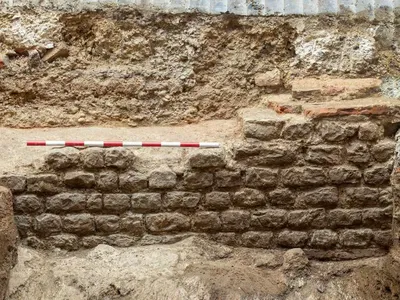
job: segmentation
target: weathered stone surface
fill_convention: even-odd
[[[216,185],[219,187],[232,187],[239,186],[242,184],[242,180],[240,171],[234,171],[223,170],[216,172],[215,176],[216,180]]]
[[[106,240],[107,244],[118,247],[129,247],[135,245],[136,243],[140,238],[141,237],[136,237],[128,235],[122,234],[112,234],[108,236],[107,235]]]
[[[119,230],[120,226],[120,219],[118,216],[112,215],[97,215],[99,216],[95,216],[95,220],[96,230],[102,232],[107,233],[111,233],[116,232]]]
[[[247,142],[239,142],[233,146],[233,152],[235,161],[236,160],[243,160],[247,158],[256,156],[260,154],[262,148],[262,144],[261,143]]]
[[[337,244],[338,240],[338,234],[330,230],[324,230],[318,230],[314,231],[312,235],[309,243],[310,247],[317,248],[321,248],[328,249],[333,247]]]
[[[103,198],[103,205],[104,209],[110,212],[117,213],[122,213],[129,210],[131,206],[130,202],[130,198],[128,195],[122,194],[105,194]]]
[[[51,168],[56,170],[60,170],[74,167],[78,165],[79,161],[79,150],[70,147],[66,147],[66,148],[57,149],[53,149],[45,158],[45,163]]]
[[[235,206],[248,207],[262,206],[265,205],[265,197],[264,193],[255,189],[245,188],[235,193],[233,199],[233,203]]]
[[[63,217],[62,218],[63,229],[65,232],[78,234],[79,235],[86,235],[95,232],[95,225],[94,220],[92,215],[88,214],[78,214],[74,215],[67,215]]]
[[[126,173],[120,174],[119,179],[119,185],[121,190],[125,192],[132,192],[132,193],[141,191],[142,190],[147,188],[148,184],[147,178],[145,175],[132,171]]]
[[[360,165],[368,163],[370,161],[371,157],[368,147],[365,144],[357,142],[353,142],[347,149],[347,157],[348,161],[353,163],[357,165]]]
[[[54,48],[49,50],[43,57],[42,59],[44,62],[51,63],[60,58],[65,58],[69,56],[69,50],[68,46],[65,43],[61,42],[56,45],[58,46]]]
[[[322,145],[317,145],[315,146],[310,146],[305,157],[306,161],[314,164],[327,165],[327,164],[331,165],[340,164],[343,160],[343,156],[344,152],[342,147],[338,146]]]
[[[97,184],[97,188],[102,191],[106,191],[110,192],[119,190],[118,189],[118,175],[116,172],[112,171],[103,171],[98,175]]]
[[[251,227],[257,229],[263,230],[264,229],[275,229],[282,228],[286,225],[287,219],[287,212],[286,210],[278,209],[264,209],[266,210],[254,211],[251,220]]]
[[[250,212],[241,210],[226,210],[228,211],[223,211],[220,216],[222,224],[222,229],[225,231],[243,231],[249,228],[250,224],[250,219],[251,217]]]
[[[18,212],[27,214],[32,213],[40,212],[43,210],[43,206],[44,206],[41,200],[37,196],[33,195],[21,195],[14,198],[14,211],[18,213]]]
[[[88,169],[93,169],[102,168],[105,166],[104,155],[104,150],[100,148],[88,148],[81,151],[81,160],[83,164],[84,167]]]
[[[134,158],[133,152],[130,150],[125,148],[119,147],[117,148],[107,148],[104,153],[105,161],[105,165],[108,167],[114,167],[119,169],[123,169],[127,167],[133,162]]]
[[[254,79],[255,81],[255,85],[261,87],[279,87],[281,84],[281,72],[278,68],[273,69],[273,70],[262,73],[260,73],[256,74]]]
[[[393,192],[391,187],[384,189],[379,189],[379,203],[381,207],[385,207],[393,204]]]
[[[309,167],[294,167],[288,169],[282,170],[281,175],[283,183],[287,186],[294,186],[292,187],[301,186],[309,186],[314,185],[312,186],[323,185],[327,180],[323,168]]]
[[[90,194],[88,195],[87,196],[86,209],[91,212],[98,212],[102,210],[103,206],[103,198],[102,194]]]
[[[356,188],[350,187],[352,188],[345,188],[343,195],[341,199],[341,206],[345,208],[361,207],[374,206],[379,206],[379,190],[374,188],[364,187],[354,187]]]
[[[259,124],[255,123],[247,122],[244,123],[243,128],[244,136],[247,138],[252,138],[264,141],[267,141],[278,138],[280,135],[281,130],[283,123],[282,121],[278,122],[272,122],[269,124]]]
[[[341,232],[339,238],[340,238],[340,242],[344,247],[359,248],[363,248],[367,247],[370,243],[373,236],[373,233],[371,229],[355,229],[351,230],[345,230]]]
[[[358,137],[360,140],[371,141],[376,140],[382,137],[384,132],[384,131],[383,127],[371,122],[366,122],[368,123],[364,123],[360,124],[359,128]]]
[[[77,212],[85,210],[86,203],[85,194],[62,193],[51,197],[46,199],[46,211],[57,213],[62,212]]]
[[[64,179],[65,185],[71,188],[90,188],[94,186],[95,184],[95,179],[94,174],[82,171],[72,171],[66,173]]]
[[[161,194],[155,193],[136,193],[131,195],[131,203],[133,211],[148,212],[156,212],[160,210],[162,206]]]
[[[213,240],[214,240],[219,243],[231,246],[237,246],[238,242],[238,235],[233,232],[223,232],[219,233],[216,233],[216,234],[212,236]]]
[[[121,216],[120,227],[121,231],[131,234],[139,236],[143,234],[145,231],[145,229],[143,215],[139,214],[134,214],[130,212],[129,212]]]
[[[89,236],[85,237],[82,237],[81,241],[81,245],[86,248],[93,248],[99,245],[100,244],[105,244],[106,242],[106,238],[101,236]]]
[[[165,200],[164,198],[165,203],[165,207],[172,208],[195,208],[199,202],[200,200],[200,193],[180,192],[170,192],[165,195]]]
[[[391,228],[392,224],[393,209],[392,206],[390,206],[386,208],[372,208],[363,210],[362,217],[363,224],[365,227],[372,228],[388,229]]]
[[[208,187],[212,185],[213,183],[213,175],[212,173],[202,172],[197,172],[189,171],[184,174],[183,181],[184,186],[189,189],[200,189]]]
[[[394,239],[393,235],[392,230],[387,230],[385,231],[374,231],[373,234],[373,239],[375,243],[379,246],[386,248],[390,248],[393,244],[393,239]]]
[[[295,197],[292,192],[288,189],[284,188],[280,188],[270,192],[268,198],[268,199],[271,204],[272,205],[284,208],[289,208],[293,207],[295,201]]]
[[[296,249],[291,249],[285,252],[283,256],[283,269],[288,272],[297,272],[306,268],[309,262],[309,261],[306,255],[303,250],[299,248],[294,248]]]
[[[157,214],[150,214],[145,217],[146,226],[150,232],[166,232],[185,231],[190,229],[190,218],[182,214],[178,213],[159,213]]]
[[[193,216],[192,221],[193,230],[202,232],[215,231],[219,230],[221,227],[221,222],[219,218],[219,216],[217,212],[198,212]]]
[[[285,231],[280,232],[277,238],[277,243],[281,246],[289,248],[298,247],[302,247],[306,245],[308,238],[307,232],[283,230]]]
[[[335,207],[338,203],[339,200],[337,188],[333,187],[324,187],[313,190],[305,192],[301,192],[298,196],[296,200],[296,207],[302,208],[315,207],[324,207],[328,208]]]
[[[354,124],[350,124],[343,122],[325,121],[321,122],[319,127],[319,131],[323,139],[327,141],[332,142],[342,141],[355,135],[358,129],[358,126]]]
[[[390,178],[390,175],[391,171],[388,166],[384,165],[376,165],[370,168],[369,168],[364,171],[364,180],[367,184],[376,185],[380,185],[389,182]]]
[[[311,122],[305,120],[302,120],[298,121],[293,121],[287,122],[285,126],[283,127],[282,132],[281,134],[282,138],[289,140],[296,140],[307,139],[310,137],[313,130],[313,126]]]
[[[204,207],[208,209],[217,210],[221,210],[229,208],[231,205],[230,197],[229,193],[221,192],[212,192],[206,194],[204,202]]]
[[[385,162],[389,160],[390,158],[394,156],[395,149],[396,143],[392,140],[385,140],[376,144],[371,147],[371,152],[374,158],[379,162]]]
[[[41,214],[35,218],[34,228],[36,232],[37,232],[39,236],[48,236],[54,233],[58,233],[61,232],[62,225],[60,216],[52,214]]]
[[[193,168],[201,168],[220,167],[224,167],[226,163],[225,161],[224,154],[222,151],[214,150],[199,150],[193,152],[189,155],[188,162],[189,166]]]
[[[34,221],[33,217],[26,215],[16,215],[14,216],[16,227],[17,225],[18,232],[21,238],[26,238],[29,233],[33,230],[34,222]]]
[[[326,215],[324,209],[313,209],[309,210],[298,210],[290,211],[288,215],[288,227],[293,229],[324,228],[326,225]]]
[[[48,237],[46,240],[47,243],[54,247],[70,251],[77,250],[78,250],[79,246],[79,242],[77,236],[70,234],[59,234],[61,235],[56,235]]]
[[[15,193],[19,193],[25,191],[26,187],[26,178],[25,176],[13,175],[2,175],[4,176],[0,176],[0,185],[9,189],[15,194]]]
[[[56,175],[52,174],[42,174],[38,175],[33,175],[28,177],[27,180],[27,190],[28,192],[37,193],[50,193],[48,194],[56,193],[60,190],[58,178]]]
[[[354,184],[360,182],[362,176],[361,173],[358,168],[344,165],[345,166],[337,166],[331,167],[328,173],[329,178],[332,184]]]
[[[160,189],[164,189],[173,188],[176,184],[177,180],[177,176],[175,172],[174,172],[167,166],[163,166],[151,172],[149,178],[149,187],[151,188]]]
[[[271,248],[274,246],[273,241],[273,233],[271,232],[262,232],[250,231],[242,234],[241,238],[243,246],[248,247],[267,248]]]
[[[328,212],[327,218],[328,226],[331,228],[350,227],[354,226],[359,225],[362,223],[362,212],[361,210],[351,209],[335,209]]]
[[[274,169],[264,168],[248,168],[246,171],[246,186],[253,187],[259,187],[261,188],[266,187],[273,187],[277,185],[278,181],[278,170]]]

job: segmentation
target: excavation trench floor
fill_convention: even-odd
[[[133,128],[129,127],[87,127],[35,129],[22,129],[0,128],[0,152],[3,158],[0,162],[0,173],[24,173],[27,169],[39,164],[47,152],[51,151],[52,147],[26,147],[26,141],[31,140],[84,140],[107,141],[167,141],[206,142],[219,142],[222,146],[236,137],[238,132],[237,127],[238,125],[236,120],[216,120],[212,121],[207,121],[195,124],[180,126],[169,126],[137,127]],[[165,162],[172,164],[179,161],[183,154],[192,149],[174,148],[136,148],[135,151],[147,169],[152,163],[156,165]]]

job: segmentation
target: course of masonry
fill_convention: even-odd
[[[164,165],[146,172],[138,172],[135,150],[123,148],[56,149],[47,155],[40,173],[25,176],[8,174],[0,177],[0,182],[13,191],[15,220],[22,241],[30,246],[41,248],[57,247],[69,250],[93,247],[101,243],[123,247],[127,246],[174,242],[190,235],[201,235],[229,245],[266,248],[303,248],[309,256],[322,259],[345,259],[385,254],[393,243],[393,198],[390,180],[394,164],[395,144],[399,107],[393,100],[378,96],[380,79],[355,79],[341,80],[329,79],[301,79],[293,81],[292,94],[268,95],[259,107],[249,108],[239,111],[240,138],[232,143],[228,141],[218,150],[189,150],[182,159],[182,168],[175,168]]]

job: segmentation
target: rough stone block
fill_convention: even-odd
[[[345,230],[341,232],[339,237],[341,245],[345,247],[356,248],[364,248],[368,247],[373,237],[373,233],[371,229],[354,229],[350,230]]]
[[[374,188],[364,187],[350,187],[344,189],[343,195],[340,201],[343,208],[363,207],[374,206],[379,206],[379,190]]]
[[[198,212],[193,216],[192,220],[192,224],[193,230],[203,232],[216,231],[220,229],[221,227],[221,222],[219,218],[219,216],[217,212]]]
[[[283,121],[279,121],[275,122],[270,122],[270,124],[259,124],[255,123],[247,122],[244,123],[243,128],[244,136],[247,138],[252,138],[264,141],[267,141],[278,138],[280,135],[281,130],[283,123]]]
[[[385,231],[374,231],[373,234],[373,239],[376,244],[381,247],[386,248],[390,248],[393,244],[393,238],[394,240],[393,234],[391,230],[387,230]]]
[[[166,232],[185,231],[190,229],[190,218],[182,214],[178,213],[160,213],[156,214],[152,214],[145,216],[145,220],[147,227],[150,232]]]
[[[177,175],[167,166],[163,166],[153,171],[150,173],[149,180],[149,186],[150,188],[161,189],[165,189],[172,188],[176,185],[177,179]]]
[[[42,212],[44,206],[41,199],[34,195],[19,195],[21,196],[16,196],[14,199],[14,211],[18,213],[22,213],[26,214]]]
[[[281,143],[270,143],[264,144],[260,151],[258,158],[254,158],[254,163],[260,166],[281,165],[290,164],[296,161],[297,157],[296,158],[297,144],[293,143],[285,143],[279,142]]]
[[[160,210],[162,206],[161,195],[162,194],[154,193],[136,193],[131,195],[131,201],[132,209],[135,211],[152,212],[156,212]]]
[[[223,151],[215,150],[196,150],[198,151],[194,151],[189,155],[188,162],[189,166],[193,168],[205,168],[220,167],[224,167],[226,163]]]
[[[2,175],[4,176],[0,176],[0,186],[3,186],[11,190],[14,194],[24,192],[26,188],[26,178],[25,176],[13,175]]]
[[[119,179],[119,185],[121,190],[125,192],[132,192],[132,193],[141,191],[147,188],[148,184],[147,178],[145,175],[131,171],[126,173],[120,174]]]
[[[353,163],[357,165],[362,165],[367,163],[371,161],[371,156],[368,148],[365,144],[358,142],[354,142],[348,146],[347,151],[347,157],[348,161]]]
[[[261,206],[265,205],[266,202],[264,193],[255,189],[245,188],[235,193],[233,197],[233,203],[235,206],[246,207],[250,207]]]
[[[243,246],[248,247],[267,248],[271,248],[274,246],[273,241],[273,233],[271,232],[260,232],[250,231],[242,234],[241,238]]]
[[[361,210],[351,209],[336,209],[328,212],[327,219],[328,225],[330,228],[334,228],[349,227],[360,225],[362,222],[362,212]]]
[[[18,231],[20,237],[22,238],[26,238],[33,229],[34,224],[34,220],[33,217],[25,215],[15,215],[14,217],[15,221]]]
[[[324,207],[328,208],[335,207],[338,203],[339,199],[338,192],[337,188],[333,187],[325,187],[305,192],[301,192],[298,196],[296,200],[296,207],[302,208],[315,207]]]
[[[281,84],[281,72],[279,69],[275,68],[275,69],[262,73],[258,73],[256,74],[254,79],[255,81],[255,85],[261,87],[279,87]]]
[[[315,167],[295,167],[283,170],[282,169],[281,176],[282,180],[285,185],[294,187],[303,186],[316,186],[325,184],[327,180],[323,169]]]
[[[212,236],[212,239],[219,243],[230,246],[238,246],[238,235],[233,232],[223,232],[219,233],[216,233],[216,234]]]
[[[322,121],[319,125],[319,131],[323,139],[330,142],[334,142],[343,141],[353,136],[357,133],[358,127],[359,126],[355,124],[351,124],[343,122],[326,121]]]
[[[81,151],[81,160],[82,162],[84,167],[88,169],[93,169],[104,168],[105,164],[104,157],[104,150],[100,148],[88,148]]]
[[[250,219],[251,217],[250,212],[241,210],[228,210],[222,212],[220,217],[221,219],[222,225],[222,229],[225,231],[232,231],[234,232],[239,231],[243,231],[249,228],[250,224]]]
[[[61,232],[62,225],[61,224],[61,220],[60,216],[52,214],[41,214],[35,218],[34,228],[36,232],[37,232],[39,236],[48,236],[52,234]]]
[[[385,207],[393,204],[394,200],[393,199],[393,192],[391,187],[384,189],[379,189],[379,203],[381,207]]]
[[[87,235],[92,233],[95,232],[95,225],[94,220],[92,215],[88,214],[77,214],[75,215],[67,215],[63,217],[62,218],[63,229],[65,232],[78,234],[79,235]]]
[[[313,130],[313,126],[311,122],[301,119],[300,120],[294,119],[296,120],[291,120],[288,122],[286,124],[283,128],[281,134],[282,138],[289,140],[304,140],[308,139],[311,135]]]
[[[81,240],[81,245],[85,248],[93,248],[101,244],[105,244],[106,242],[106,238],[101,236],[88,236],[86,237],[82,237]]]
[[[262,148],[262,144],[261,143],[247,142],[239,142],[233,146],[233,152],[235,161],[236,160],[242,160],[247,158],[256,156],[260,154]]]
[[[111,233],[116,232],[119,230],[120,226],[120,219],[118,216],[112,215],[97,215],[99,216],[95,216],[95,220],[96,230],[102,232],[107,233]]]
[[[87,196],[86,209],[91,212],[98,212],[102,210],[103,206],[103,198],[102,194],[90,194],[88,195]]]
[[[165,203],[165,207],[172,208],[195,208],[198,204],[200,200],[200,193],[180,192],[168,192],[170,193],[166,193],[164,200]]]
[[[213,174],[211,173],[201,172],[197,172],[189,171],[184,174],[183,181],[184,186],[189,189],[200,189],[209,187],[213,185]]]
[[[105,172],[101,172],[98,176],[97,183],[97,188],[102,191],[114,192],[118,190],[118,175],[116,172],[112,171],[103,171]]]
[[[76,212],[83,211],[86,206],[86,200],[84,194],[63,193],[51,197],[46,199],[46,210],[50,212],[58,213],[63,212]]]
[[[131,205],[130,202],[130,198],[128,195],[122,194],[105,194],[103,198],[103,205],[104,209],[110,212],[117,213],[122,213],[127,211],[130,210]]]
[[[139,214],[134,214],[130,212],[129,212],[121,216],[120,227],[121,231],[138,236],[141,236],[145,231],[145,229],[143,215]]]
[[[287,212],[286,210],[278,209],[265,209],[267,210],[254,211],[251,219],[251,227],[259,230],[268,229],[275,229],[282,228],[286,225],[287,219]]]
[[[288,215],[288,227],[295,229],[322,228],[326,227],[327,222],[326,221],[326,215],[324,209],[313,209],[309,210],[298,210],[290,211]]]
[[[277,243],[281,246],[285,247],[290,248],[302,247],[306,245],[308,238],[308,236],[306,232],[284,230],[278,234],[277,241]]]
[[[376,165],[370,168],[369,168],[364,171],[364,180],[367,184],[376,185],[380,185],[389,182],[390,178],[390,175],[391,171],[389,167],[385,165]]]
[[[234,187],[239,186],[242,184],[242,180],[240,171],[234,171],[223,170],[216,172],[215,176],[216,178],[216,185],[219,187]]]
[[[95,184],[95,178],[94,174],[86,172],[80,171],[72,171],[66,173],[64,179],[65,185],[71,188],[90,188],[94,186]]]
[[[392,140],[385,140],[376,144],[371,147],[371,152],[374,158],[379,162],[385,162],[387,161],[394,156],[396,143]]]
[[[322,145],[318,145],[314,146],[310,146],[305,157],[305,160],[310,163],[324,165],[331,165],[340,164],[343,160],[344,151],[343,151],[342,147],[338,146]]]
[[[67,148],[57,149],[53,149],[45,158],[45,162],[50,168],[55,170],[59,170],[76,167],[77,166],[79,162],[80,157],[79,159],[80,154],[78,149],[68,147]]]
[[[51,174],[39,174],[41,175],[37,175],[29,176],[27,179],[27,191],[33,193],[37,193],[52,194],[56,193],[60,191],[59,182],[57,175]]]
[[[358,168],[350,166],[337,166],[330,168],[330,169],[328,173],[329,178],[332,184],[352,184],[359,183],[362,177],[361,173]]]
[[[204,207],[208,209],[217,210],[223,210],[229,208],[231,205],[230,197],[229,193],[221,192],[212,192],[206,194],[204,202]]]
[[[315,230],[312,235],[309,243],[310,247],[315,248],[319,248],[328,249],[333,247],[337,244],[338,240],[338,234],[330,230]]]
[[[359,128],[358,137],[360,140],[371,141],[376,140],[382,137],[383,137],[384,132],[384,128],[381,126],[371,122],[368,122],[360,124]]]
[[[274,169],[264,168],[248,168],[246,171],[246,186],[253,187],[257,187],[261,188],[268,187],[273,187],[277,185],[278,183],[278,170]]]
[[[391,228],[392,224],[393,209],[392,206],[390,206],[386,208],[372,208],[363,210],[362,217],[363,224],[365,227],[374,228],[387,229]]]
[[[106,239],[107,244],[117,247],[129,247],[135,245],[136,243],[140,238],[123,234],[114,234],[107,236]]]
[[[108,148],[104,151],[104,155],[105,165],[108,167],[114,167],[120,169],[124,169],[131,165],[134,159],[134,156],[132,151],[128,149],[120,147],[116,148]]]
[[[79,241],[77,237],[77,236],[70,234],[59,234],[61,235],[56,235],[48,237],[46,240],[47,243],[54,247],[70,251],[78,250],[79,246]]]
[[[293,207],[295,201],[295,197],[292,192],[288,189],[284,188],[280,188],[270,192],[268,198],[269,202],[273,205],[279,207],[285,208],[289,208]]]

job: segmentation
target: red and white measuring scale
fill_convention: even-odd
[[[28,141],[26,146],[49,146],[72,147],[170,147],[193,148],[218,148],[220,147],[219,143],[211,142],[140,142],[118,141]]]

